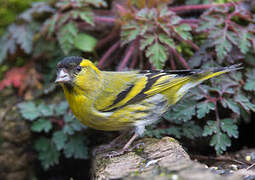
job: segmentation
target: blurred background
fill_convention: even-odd
[[[53,83],[56,77],[56,64],[64,57],[74,55],[84,57],[91,60],[102,70],[124,71],[135,69],[166,69],[171,70],[218,67],[241,63],[244,69],[215,78],[192,90],[175,106],[171,107],[158,124],[148,127],[144,136],[159,138],[166,136],[171,136],[179,140],[186,149],[188,153],[197,157],[217,157],[221,155],[228,156],[232,153],[237,153],[243,162],[248,166],[255,162],[255,143],[253,139],[255,102],[255,2],[251,0],[191,0],[187,1],[177,0],[30,0],[23,1],[17,0],[0,0],[0,101],[0,179],[31,179],[35,180],[50,179],[88,179],[91,166],[91,151],[95,146],[107,143],[116,136],[116,132],[108,133],[92,130],[79,123],[73,116],[60,88]]]

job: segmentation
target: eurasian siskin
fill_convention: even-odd
[[[89,60],[78,57],[67,57],[57,64],[57,78],[55,82],[60,83],[63,89],[66,98],[74,115],[79,120],[87,126],[95,129],[107,131],[120,131],[130,129],[134,129],[134,135],[120,152],[123,153],[137,136],[143,134],[145,127],[157,121],[164,112],[172,105],[182,98],[185,93],[191,88],[212,77],[228,72],[239,69],[239,65],[235,65],[227,67],[208,70],[179,70],[173,71],[155,70],[116,72],[101,71]]]

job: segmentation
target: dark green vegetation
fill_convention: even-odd
[[[79,55],[95,61],[101,69],[122,70],[127,69],[175,69],[204,68],[226,66],[236,63],[242,63],[244,69],[215,78],[193,90],[176,105],[169,110],[162,119],[159,124],[149,127],[145,135],[160,137],[168,135],[178,138],[203,139],[208,139],[208,144],[214,148],[217,154],[223,153],[231,144],[231,140],[239,136],[238,125],[244,123],[251,124],[251,114],[255,111],[255,10],[255,5],[252,0],[231,2],[224,0],[189,0],[187,4],[182,1],[160,0],[127,0],[121,1],[87,0],[65,0],[33,3],[30,8],[18,15],[15,22],[9,25],[1,36],[0,63],[0,92],[11,86],[24,101],[18,105],[22,116],[31,123],[31,130],[35,135],[35,148],[44,168],[47,169],[51,166],[58,163],[61,153],[67,158],[89,158],[88,153],[87,140],[83,126],[74,120],[62,96],[61,101],[57,102],[42,103],[46,97],[62,93],[54,84],[56,62],[68,55]],[[13,19],[12,11],[8,11],[8,17],[3,26]],[[26,5],[17,5],[22,10]],[[1,7],[0,12],[4,13],[4,8]]]

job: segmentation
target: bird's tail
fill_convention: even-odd
[[[190,89],[200,84],[204,81],[219,75],[229,72],[237,70],[242,69],[241,64],[237,64],[233,65],[226,67],[215,68],[207,70],[197,70],[193,71],[193,74],[188,77],[184,82],[182,82],[180,87],[177,93],[179,99]]]

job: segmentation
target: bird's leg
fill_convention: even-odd
[[[108,144],[101,145],[95,148],[96,149],[92,152],[93,156],[108,149],[118,146],[120,144],[119,142],[123,137],[129,133],[129,132],[130,131],[126,130],[124,131],[118,136],[114,139]]]
[[[112,158],[113,157],[121,155],[128,151],[129,151],[129,147],[133,142],[139,135],[139,134],[135,132],[135,133],[130,139],[124,146],[121,150],[117,151],[113,151],[109,153],[108,152],[105,156]],[[133,147],[132,149],[134,149]]]

